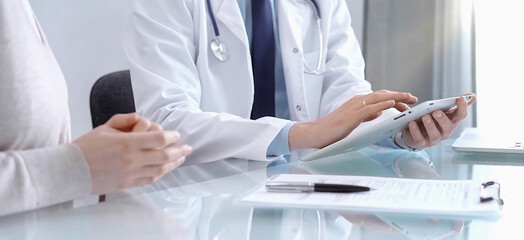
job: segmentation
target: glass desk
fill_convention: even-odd
[[[177,169],[156,183],[124,192],[108,195],[106,202],[79,207],[66,203],[47,208],[0,218],[0,239],[216,239],[384,239],[523,239],[519,228],[524,212],[524,196],[521,192],[524,173],[524,156],[514,155],[457,153],[452,151],[450,145],[453,141],[447,141],[433,148],[417,153],[376,148],[369,148],[335,157],[306,163],[288,162],[283,158],[271,163],[231,159],[199,165],[188,166]],[[375,213],[364,213],[287,209],[264,209],[235,204],[238,197],[262,183],[270,176],[281,173],[357,175],[414,178],[495,180],[501,184],[501,196],[505,203],[501,218],[484,220],[456,219],[439,219],[431,216],[383,215]]]

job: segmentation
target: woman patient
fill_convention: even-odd
[[[63,75],[27,0],[0,0],[0,202],[0,216],[47,206],[71,200],[91,194],[102,194],[150,183],[182,164],[192,148],[186,145],[172,146],[181,138],[177,131],[163,131],[161,127],[135,114],[117,114],[106,123],[70,143],[70,120],[68,107],[67,90]]]

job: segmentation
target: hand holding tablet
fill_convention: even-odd
[[[397,133],[397,139],[401,140],[400,144],[404,143],[411,149],[420,149],[433,146],[448,138],[461,121],[465,119],[467,115],[467,107],[475,102],[476,98],[475,94],[468,94],[460,97],[456,102],[457,107],[453,107],[452,109],[446,111],[438,110],[423,116],[420,120],[409,124],[407,129],[402,132],[402,138],[400,139]]]
[[[424,102],[410,109],[404,111],[392,117],[380,120],[376,119],[377,123],[368,126],[364,128],[357,128],[346,137],[307,156],[301,159],[303,161],[309,161],[360,149],[403,131],[402,138],[405,144],[412,148],[420,149],[426,147],[434,145],[449,136],[458,123],[464,119],[467,114],[467,106],[472,104],[476,99],[475,94],[468,94],[463,96],[429,101]]]

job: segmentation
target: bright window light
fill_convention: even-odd
[[[524,133],[524,33],[522,24],[524,23],[524,1],[508,0],[475,0],[476,29],[476,55],[478,110],[478,127],[485,129]]]

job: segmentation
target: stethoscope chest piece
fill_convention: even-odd
[[[228,60],[229,58],[228,50],[226,45],[222,43],[218,37],[212,40],[210,46],[212,51],[215,56],[219,61],[224,62]]]

